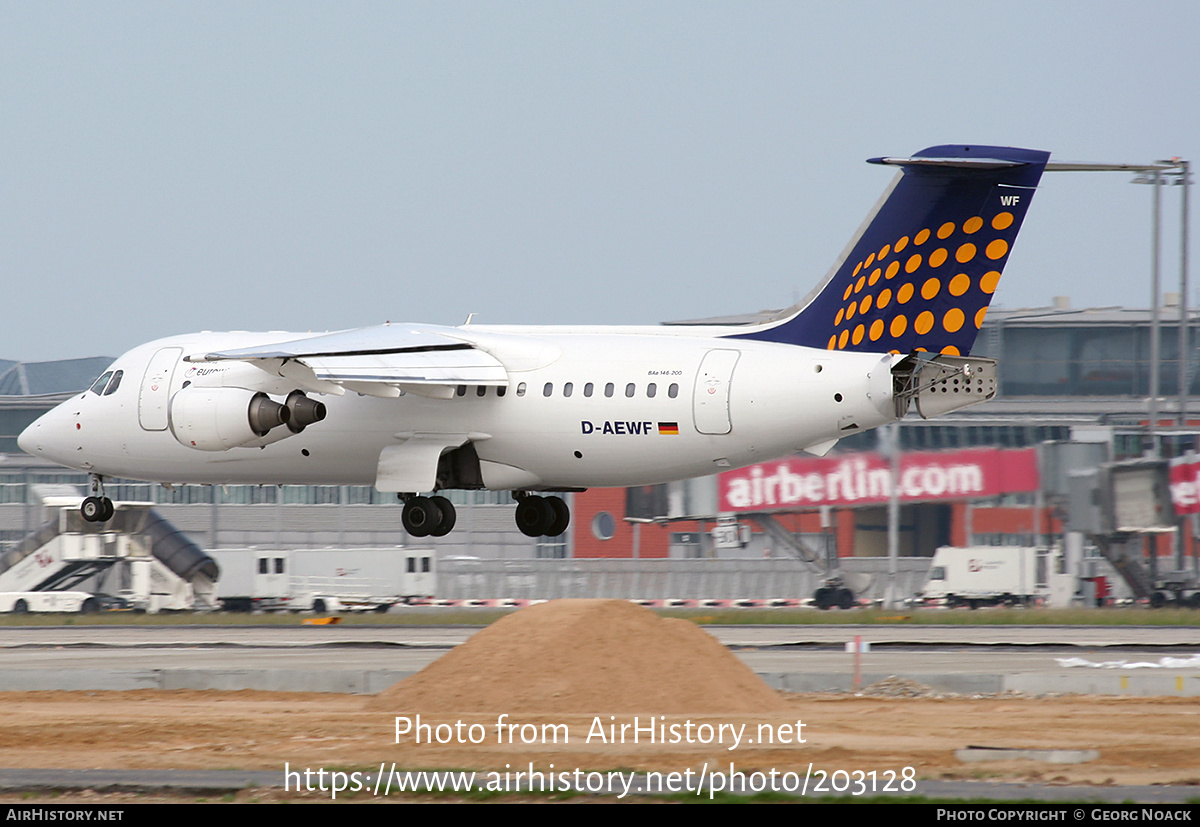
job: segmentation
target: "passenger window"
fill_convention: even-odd
[[[430,557],[422,557],[422,566],[421,570],[424,574],[430,572],[431,568]]]
[[[606,384],[605,389],[605,397],[612,397],[614,393],[614,384],[610,382]]]
[[[647,387],[647,394],[648,398],[655,398],[656,394],[656,383],[650,383]]]
[[[457,396],[462,397],[466,395],[466,385],[459,385],[456,390]]]
[[[105,373],[95,381],[90,390],[98,395],[102,394],[112,376],[112,372],[105,372]]]
[[[487,387],[482,385],[477,387],[477,397],[483,397],[486,395]]]
[[[284,558],[275,558],[275,574],[284,574]]]
[[[411,557],[407,559],[407,573],[415,573],[416,569],[416,559]]]
[[[569,382],[564,385],[563,389],[564,397],[571,397],[573,392],[573,383]]]
[[[258,562],[258,566],[259,574],[269,574],[269,558],[260,558]]]
[[[631,398],[635,395],[636,387],[634,383],[628,383],[624,394],[627,398]]]
[[[123,374],[122,369],[114,372],[111,379],[103,393],[103,395],[111,395],[117,390],[120,384]]]
[[[497,396],[501,397],[506,396],[507,386],[498,386],[497,389]]]
[[[679,388],[678,384],[672,383],[669,387],[668,392],[668,396],[673,399],[677,397]]]
[[[544,397],[550,397],[553,392],[553,383],[547,382],[544,387],[543,392]]]
[[[592,382],[591,384],[590,382],[585,384],[583,393],[585,397],[589,398],[592,396],[594,387]]]
[[[521,382],[518,386],[515,394],[519,397],[523,397],[526,392],[526,382]]]

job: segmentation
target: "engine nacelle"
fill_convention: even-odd
[[[287,423],[290,418],[290,411],[286,406],[272,400],[264,393],[238,388],[210,388],[188,387],[176,393],[170,402],[170,426],[172,433],[179,442],[187,447],[207,451],[222,451],[248,444],[265,436],[274,428]]]

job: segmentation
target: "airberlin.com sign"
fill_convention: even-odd
[[[1169,472],[1169,482],[1171,494],[1176,513],[1180,515],[1200,513],[1200,457],[1188,456],[1171,460]]]
[[[876,453],[855,453],[820,459],[795,457],[779,461],[754,465],[719,475],[720,510],[725,511],[745,511],[779,509],[800,509],[828,505],[858,505],[887,502],[890,496],[892,475],[889,461]],[[898,484],[900,500],[920,501],[994,497],[1007,493],[1036,491],[1038,483],[1036,450],[973,449],[953,452],[913,452],[902,455]]]

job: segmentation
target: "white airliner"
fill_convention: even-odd
[[[19,436],[23,451],[91,474],[92,493],[80,506],[86,520],[106,521],[114,510],[102,487],[106,476],[170,483],[371,484],[404,500],[403,524],[412,536],[445,535],[456,522],[452,503],[435,492],[454,488],[512,490],[518,501],[516,523],[529,536],[562,534],[570,513],[562,497],[533,494],[666,482],[738,467],[802,450],[823,455],[842,437],[894,421],[915,405],[921,416],[932,416],[989,399],[994,393],[994,362],[968,356],[1049,153],[1004,147],[949,145],[929,148],[908,158],[870,159],[901,170],[823,282],[799,305],[757,325],[626,327],[519,327],[392,324],[320,335],[279,333],[195,333],[151,342],[123,355],[86,391],[42,416]]]

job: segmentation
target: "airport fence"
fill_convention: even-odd
[[[571,598],[686,599],[808,599],[825,577],[797,560],[784,558],[758,559],[533,559],[515,560],[442,558],[438,563],[438,597],[452,599],[546,599]],[[888,584],[888,562],[886,558],[845,558],[840,561],[845,579],[858,597],[882,599]],[[927,578],[931,558],[903,558],[897,561],[896,592],[902,599],[916,594]]]

